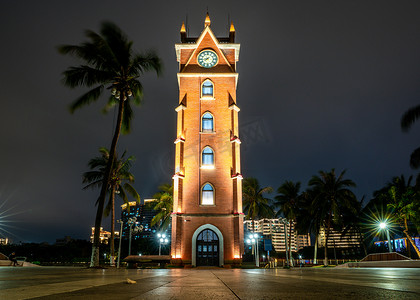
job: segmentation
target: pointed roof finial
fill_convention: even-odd
[[[180,31],[181,33],[186,32],[186,30],[184,22],[182,22],[182,25]]]
[[[230,30],[228,31],[233,32],[235,32],[235,28],[233,22],[234,21],[231,21]]]
[[[204,26],[206,27],[210,26],[211,23],[208,11],[206,14],[205,23],[204,21]]]

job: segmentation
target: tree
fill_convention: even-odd
[[[320,208],[317,206],[313,206],[314,192],[309,189],[301,194],[299,210],[297,216],[296,227],[296,231],[300,234],[312,233],[315,237],[314,254],[314,264],[317,264],[318,238],[321,225],[322,221],[320,218],[321,217]]]
[[[391,185],[388,191],[391,200],[388,204],[389,208],[393,209],[393,213],[396,219],[402,229],[404,234],[416,252],[420,259],[420,251],[417,247],[413,239],[409,233],[409,222],[414,219],[418,213],[419,204],[419,196],[415,188],[411,185],[412,175],[406,182],[403,175],[400,177],[394,177]],[[410,256],[411,253],[409,245],[407,245],[408,251]]]
[[[413,107],[406,111],[402,117],[401,122],[401,126],[402,130],[407,132],[415,122],[419,119],[420,115],[420,105]],[[410,159],[410,166],[415,169],[418,169],[420,166],[420,147],[419,147],[412,152]]]
[[[300,189],[301,183],[299,182],[295,183],[291,181],[285,181],[277,190],[278,195],[274,197],[276,201],[273,206],[280,208],[279,209],[276,214],[277,217],[282,214],[289,222],[289,242],[290,259],[292,252],[291,246],[292,234],[292,224],[296,227],[296,221],[299,210],[301,199]]]
[[[131,156],[125,159],[125,151],[119,160],[117,154],[113,161],[113,165],[111,169],[111,178],[110,178],[107,191],[109,195],[109,199],[103,215],[108,216],[111,211],[111,230],[110,253],[111,251],[110,264],[114,264],[115,251],[114,247],[115,217],[115,195],[117,194],[129,207],[127,194],[131,195],[140,204],[140,197],[136,190],[130,183],[134,183],[134,176],[130,171],[132,161],[134,161],[134,156]],[[83,175],[83,183],[87,184],[84,189],[100,187],[103,181],[103,177],[105,176],[106,167],[108,163],[110,155],[108,149],[101,147],[99,151],[101,155],[90,160],[88,165],[92,171],[85,172]]]
[[[159,225],[159,230],[163,231],[169,226],[171,219],[171,215],[173,211],[173,185],[169,184],[164,184],[159,187],[159,192],[152,197],[157,200],[154,203],[154,210],[158,211],[157,213],[153,218],[151,222],[151,226]]]
[[[315,175],[309,180],[309,185],[312,189],[314,198],[312,203],[312,207],[316,207],[318,216],[317,216],[321,221],[321,225],[326,232],[325,235],[324,260],[324,266],[328,266],[328,241],[331,228],[333,224],[339,225],[342,220],[342,215],[345,210],[348,210],[348,213],[356,213],[355,204],[357,201],[355,195],[349,188],[357,186],[351,179],[343,179],[345,172],[344,171],[337,177],[333,168],[330,172],[319,171],[319,176]]]
[[[64,45],[58,47],[59,53],[71,55],[82,61],[83,65],[68,68],[63,74],[64,78],[63,83],[72,89],[80,86],[90,88],[90,90],[81,96],[70,105],[71,112],[98,100],[106,88],[112,92],[105,107],[105,111],[114,106],[118,106],[117,120],[110,148],[110,158],[105,169],[97,207],[94,241],[92,248],[91,267],[99,266],[100,229],[108,183],[111,176],[111,168],[116,151],[117,143],[121,132],[127,134],[130,130],[130,126],[133,113],[131,106],[131,102],[138,105],[142,97],[143,88],[139,78],[146,72],[154,70],[159,75],[161,68],[161,61],[153,51],[143,54],[136,53],[132,48],[133,43],[114,23],[104,22],[101,26],[100,34],[87,29],[85,34],[89,41],[76,45]]]
[[[246,178],[243,182],[243,207],[246,214],[246,218],[252,220],[252,224],[253,232],[255,232],[255,219],[264,218],[269,218],[273,216],[274,212],[271,206],[271,199],[265,197],[264,194],[272,192],[272,187],[267,187],[261,188],[256,178]]]

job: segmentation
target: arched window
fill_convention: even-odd
[[[205,132],[210,132],[214,131],[213,121],[213,117],[211,113],[207,112],[203,114],[202,119],[202,131]]]
[[[209,147],[208,146],[204,148],[202,152],[202,166],[205,167],[210,167],[214,166],[214,154],[213,150]]]
[[[202,85],[202,97],[213,97],[213,83],[209,80],[205,80]]]
[[[201,201],[201,205],[214,205],[214,190],[211,184],[207,183],[202,187],[202,194]]]

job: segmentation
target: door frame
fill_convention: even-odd
[[[223,236],[220,230],[215,226],[211,224],[206,224],[197,228],[194,233],[192,237],[192,265],[196,267],[197,253],[196,245],[197,243],[197,238],[200,233],[205,229],[209,229],[215,232],[218,237],[219,241],[219,267],[223,266],[224,262],[224,245]]]

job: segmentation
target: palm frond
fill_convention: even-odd
[[[89,91],[80,97],[71,104],[69,108],[71,113],[74,113],[75,110],[80,108],[86,105],[88,105],[97,100],[100,96],[103,90],[104,87],[105,86],[101,85]]]
[[[124,100],[124,107],[122,123],[121,130],[122,133],[125,134],[129,133],[131,129],[131,121],[133,117],[133,112],[129,103],[128,98],[125,102]]]
[[[416,148],[412,153],[410,157],[410,166],[414,169],[418,169],[420,166],[420,148]]]
[[[69,67],[66,71],[62,72],[64,77],[63,80],[64,85],[71,87],[69,88],[73,88],[81,86],[91,87],[98,84],[104,85],[103,84],[112,82],[113,78],[111,73],[107,71],[98,70],[86,65],[82,65],[77,67]]]
[[[124,186],[124,190],[129,194],[135,199],[137,203],[140,203],[141,199],[140,200],[140,196],[133,186],[128,183],[125,183]]]
[[[131,67],[133,74],[140,75],[148,71],[155,71],[159,77],[160,73],[161,75],[162,67],[162,63],[161,61],[154,51],[149,51],[149,52],[142,54],[136,54],[133,58]]]
[[[418,120],[420,116],[420,105],[413,107],[406,111],[402,117],[401,122],[401,126],[404,131],[408,131],[410,129],[414,122]]]

